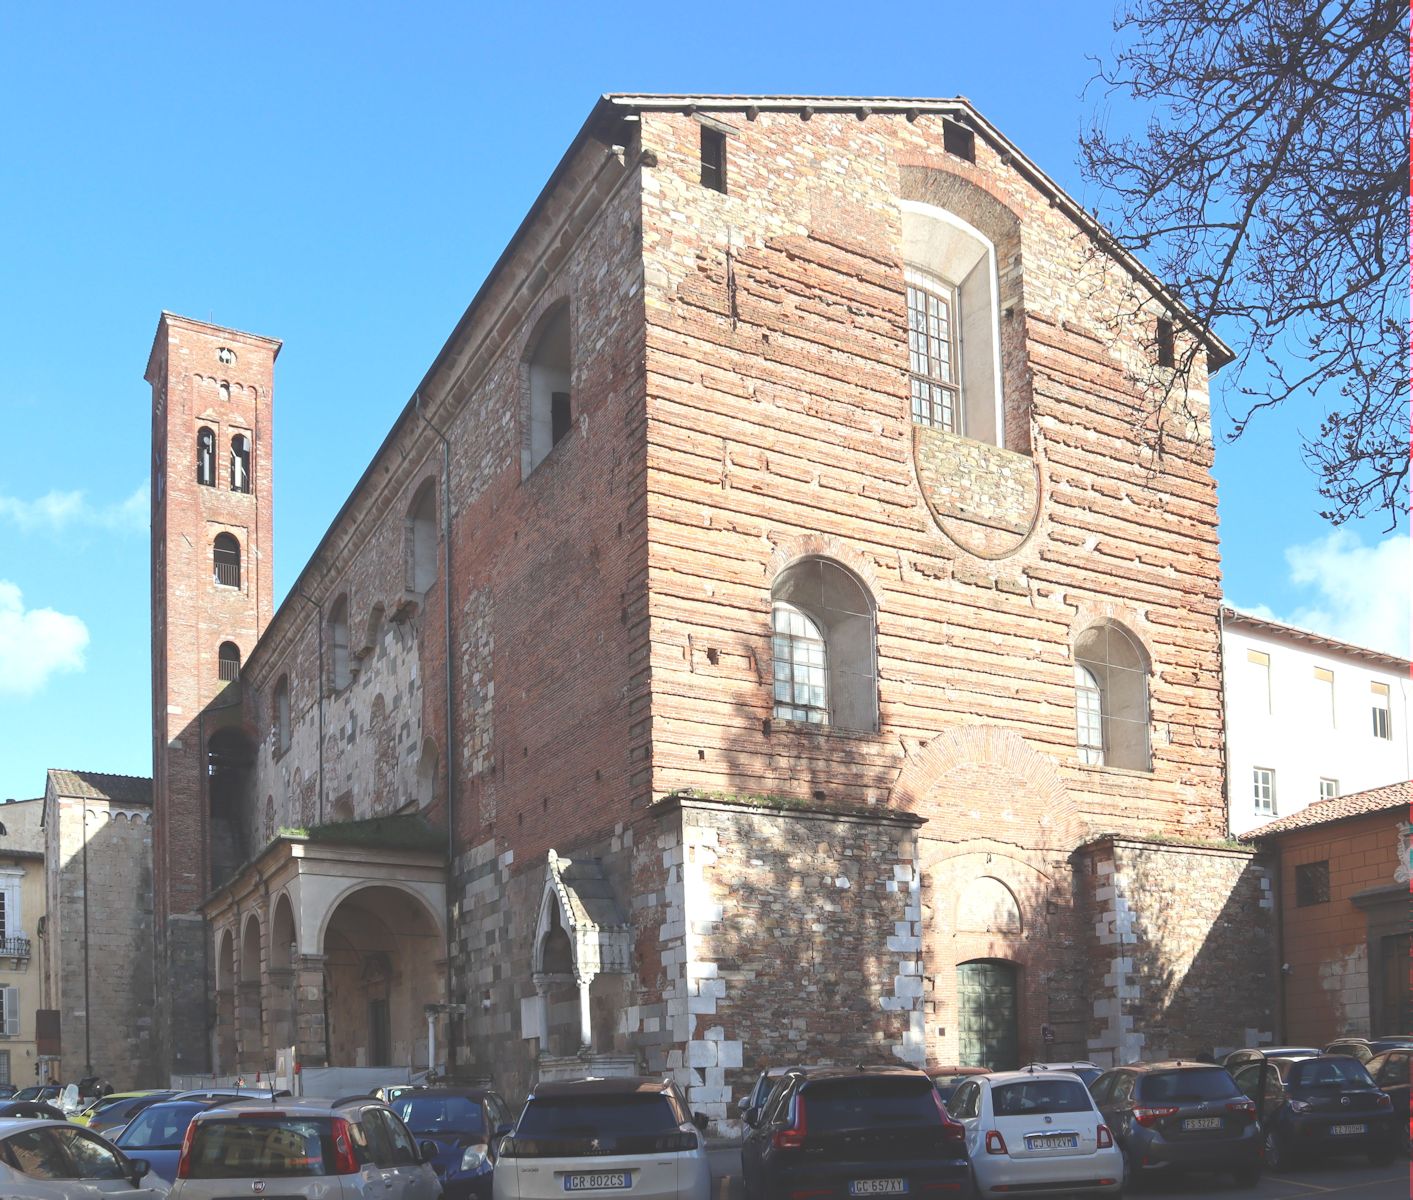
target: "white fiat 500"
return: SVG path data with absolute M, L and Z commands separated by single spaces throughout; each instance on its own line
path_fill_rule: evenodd
M 541 1083 L 530 1096 L 511 1135 L 501 1141 L 493 1182 L 493 1200 L 559 1200 L 573 1193 L 604 1197 L 626 1196 L 634 1200 L 709 1200 L 710 1169 L 701 1130 L 706 1118 L 692 1116 L 674 1083 L 658 1079 L 627 1077 Z
M 960 1085 L 947 1105 L 951 1115 L 965 1127 L 967 1149 L 979 1196 L 1000 1195 L 1020 1190 L 1030 1194 L 1083 1192 L 1117 1197 L 1123 1186 L 1123 1158 L 1083 1082 L 1072 1073 L 1033 1068 L 1026 1070 L 974 1077 Z

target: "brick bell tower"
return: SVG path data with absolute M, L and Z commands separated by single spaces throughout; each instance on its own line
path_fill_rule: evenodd
M 242 718 L 240 666 L 271 619 L 273 595 L 272 536 L 272 383 L 280 342 L 163 312 L 144 376 L 152 388 L 151 578 L 152 582 L 153 875 L 157 1042 L 160 1065 L 174 1073 L 209 1071 L 214 965 L 199 905 L 243 861 L 240 813 L 245 783 L 258 737 Z

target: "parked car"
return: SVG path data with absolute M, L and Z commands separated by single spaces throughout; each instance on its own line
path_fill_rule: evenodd
M 1313 1047 L 1275 1046 L 1261 1046 L 1233 1051 L 1224 1058 L 1221 1065 L 1233 1073 L 1244 1064 L 1270 1058 L 1293 1058 L 1314 1056 L 1320 1054 L 1320 1049 Z
M 168 1183 L 150 1174 L 146 1161 L 129 1158 L 100 1135 L 66 1120 L 4 1119 L 0 1121 L 0 1194 L 11 1197 L 22 1196 L 29 1200 L 72 1200 L 79 1196 L 96 1197 L 111 1196 L 129 1200 L 162 1200 L 168 1195 Z
M 1387 1036 L 1373 1039 L 1357 1038 L 1344 1038 L 1336 1040 L 1326 1047 L 1323 1052 L 1327 1054 L 1342 1054 L 1353 1057 L 1366 1064 L 1374 1057 L 1394 1048 L 1403 1047 L 1413 1047 L 1413 1039 L 1399 1036 Z
M 1091 1086 L 1091 1094 L 1125 1157 L 1125 1178 L 1130 1182 L 1151 1171 L 1164 1169 L 1230 1171 L 1239 1186 L 1255 1186 L 1261 1175 L 1263 1144 L 1254 1101 L 1241 1092 L 1226 1069 L 1214 1064 L 1166 1061 L 1131 1065 L 1106 1072 Z
M 1124 1160 L 1086 1085 L 1071 1072 L 1035 1068 L 991 1074 L 964 1081 L 953 1095 L 947 1109 L 963 1127 L 977 1192 L 1067 1192 L 1119 1197 L 1124 1183 Z
M 69 1118 L 109 1137 L 116 1137 L 117 1132 L 138 1112 L 152 1104 L 171 1098 L 178 1093 L 172 1090 L 117 1093 L 93 1101 L 89 1106 Z
M 758 1200 L 795 1193 L 815 1197 L 917 1194 L 939 1189 L 965 1189 L 970 1178 L 961 1126 L 949 1116 L 930 1078 L 923 1071 L 899 1065 L 813 1068 L 781 1076 L 763 1108 L 747 1118 L 749 1128 L 741 1151 L 743 1187 L 746 1197 Z
M 1410 1130 L 1410 1075 L 1413 1071 L 1413 1046 L 1389 1050 L 1371 1060 L 1366 1066 L 1377 1087 L 1389 1096 L 1395 1116 L 1396 1128 L 1403 1131 L 1406 1149 Z
M 65 1120 L 65 1115 L 56 1106 L 45 1102 L 8 1100 L 0 1102 L 0 1117 L 48 1120 Z
M 709 1200 L 710 1172 L 704 1140 L 705 1117 L 692 1114 L 674 1082 L 643 1077 L 623 1077 L 541 1083 L 528 1098 L 511 1134 L 501 1141 L 493 1179 L 494 1200 L 550 1200 L 571 1192 L 606 1190 L 629 1194 L 636 1200 L 681 1197 L 685 1200 Z
M 52 1104 L 55 1108 L 59 1107 L 60 1096 L 63 1089 L 61 1085 L 52 1084 L 26 1086 L 18 1091 L 10 1098 L 16 1101 L 36 1101 Z
M 12 1084 L 0 1084 L 0 1099 L 12 1098 L 18 1090 L 16 1086 Z
M 174 1181 L 183 1139 L 193 1116 L 220 1103 L 229 1103 L 229 1098 L 218 1100 L 187 1100 L 175 1099 L 159 1102 L 142 1109 L 120 1133 L 113 1135 L 112 1140 L 126 1155 L 148 1161 L 153 1174 L 169 1182 Z
M 512 1116 L 501 1096 L 485 1088 L 431 1087 L 401 1092 L 389 1105 L 421 1145 L 430 1142 L 437 1150 L 431 1160 L 447 1200 L 490 1200 L 492 1181 L 500 1139 L 511 1131 Z
M 966 1079 L 974 1075 L 989 1074 L 989 1069 L 977 1066 L 944 1065 L 925 1068 L 926 1072 L 936 1088 L 945 1105 L 958 1086 Z
M 1077 1075 L 1088 1088 L 1103 1072 L 1103 1068 L 1089 1061 L 1033 1063 L 1027 1065 L 1027 1069 L 1033 1069 L 1037 1071 L 1060 1071 L 1067 1072 Z
M 1265 1136 L 1265 1160 L 1272 1171 L 1289 1166 L 1297 1157 L 1346 1153 L 1365 1153 L 1375 1165 L 1386 1165 L 1394 1156 L 1396 1146 L 1392 1100 L 1376 1087 L 1364 1065 L 1349 1056 L 1277 1058 L 1241 1065 L 1234 1075 L 1237 1086 L 1258 1105 Z
M 430 1147 L 421 1150 L 401 1121 L 382 1103 L 366 1095 L 331 1100 L 292 1098 L 278 1107 L 247 1103 L 217 1105 L 195 1115 L 186 1130 L 171 1195 L 189 1200 L 214 1200 L 235 1195 L 280 1195 L 322 1200 L 332 1195 L 345 1200 L 437 1200 L 441 1190 L 430 1164 Z
M 780 1079 L 786 1074 L 805 1069 L 797 1066 L 772 1066 L 761 1071 L 750 1091 L 737 1104 L 737 1109 L 743 1116 L 752 1110 L 761 1108 Z

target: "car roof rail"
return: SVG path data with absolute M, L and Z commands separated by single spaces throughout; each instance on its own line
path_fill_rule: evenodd
M 362 1092 L 339 1097 L 330 1102 L 330 1107 L 336 1107 L 360 1101 L 366 1101 L 376 1103 L 383 1103 L 370 1093 L 366 1092 Z

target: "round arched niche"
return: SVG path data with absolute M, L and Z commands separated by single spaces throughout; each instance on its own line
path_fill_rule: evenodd
M 1023 920 L 1019 905 L 1014 895 L 1004 882 L 992 876 L 982 876 L 975 879 L 961 890 L 957 898 L 955 921 L 956 931 L 963 933 L 986 933 L 1020 937 L 1023 933 Z

